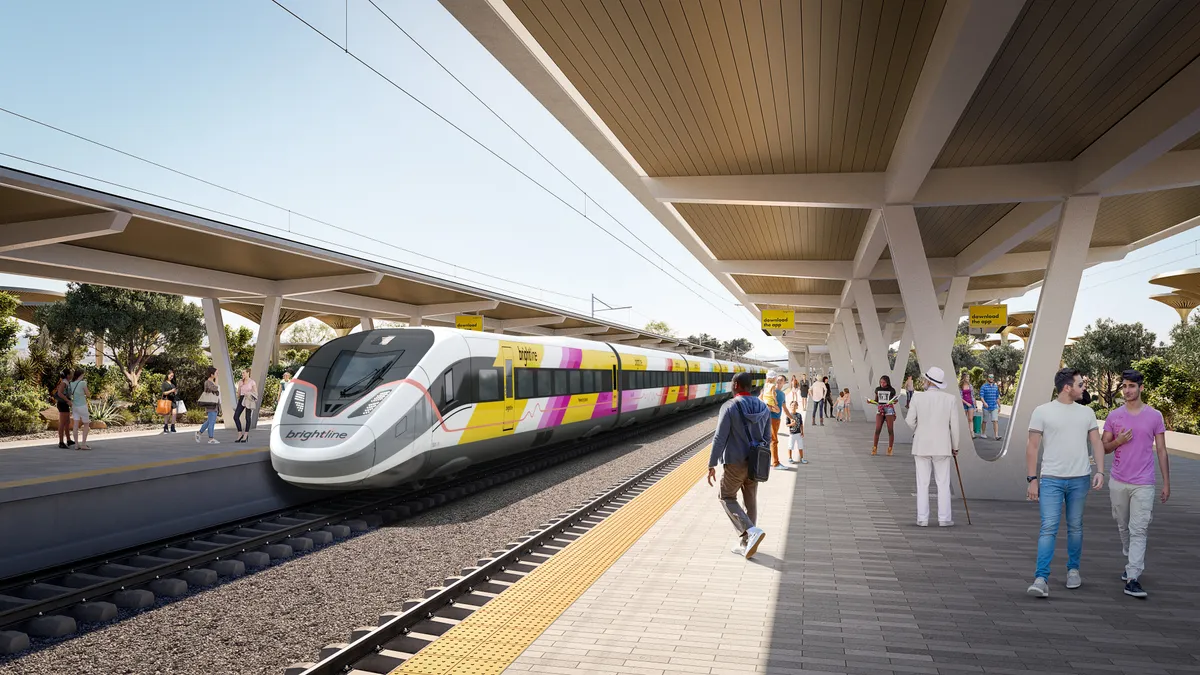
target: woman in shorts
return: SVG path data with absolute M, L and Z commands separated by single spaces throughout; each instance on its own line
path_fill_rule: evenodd
M 895 389 L 891 385 L 889 376 L 881 376 L 873 399 L 868 399 L 868 403 L 877 405 L 877 412 L 872 451 L 872 456 L 877 455 L 877 448 L 882 427 L 886 424 L 889 436 L 887 455 L 892 457 L 893 451 L 894 436 L 895 404 L 898 399 Z
M 75 449 L 82 451 L 90 451 L 91 447 L 87 443 L 87 438 L 90 425 L 90 416 L 88 406 L 89 391 L 83 369 L 75 369 L 68 390 L 71 401 L 71 413 L 74 421 L 75 435 L 79 439 Z

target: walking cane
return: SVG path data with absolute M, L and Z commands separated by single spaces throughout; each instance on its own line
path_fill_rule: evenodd
M 956 453 L 953 457 L 960 485 L 960 492 L 964 503 L 964 507 L 968 520 L 968 525 L 972 524 L 967 503 L 967 499 L 963 487 L 963 483 Z

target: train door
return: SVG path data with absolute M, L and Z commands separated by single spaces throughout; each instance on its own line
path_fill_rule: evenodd
M 515 389 L 513 365 L 513 353 L 511 347 L 501 347 L 501 351 L 504 361 L 504 396 L 503 431 L 512 431 L 515 425 Z
M 611 368 L 612 377 L 611 390 L 612 395 L 611 402 L 611 411 L 615 413 L 619 412 L 619 405 L 620 399 L 618 378 L 619 374 L 618 366 L 614 364 Z

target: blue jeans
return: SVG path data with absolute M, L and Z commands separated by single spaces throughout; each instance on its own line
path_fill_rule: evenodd
M 1064 504 L 1066 509 L 1068 558 L 1067 569 L 1079 569 L 1083 539 L 1082 525 L 1085 502 L 1091 486 L 1091 475 L 1072 478 L 1062 478 L 1044 477 L 1039 480 L 1039 499 L 1041 523 L 1037 552 L 1037 566 L 1035 577 L 1049 578 L 1051 565 Z
M 217 416 L 217 410 L 209 410 L 207 413 L 207 419 L 196 433 L 198 435 L 204 433 L 207 429 L 208 437 L 211 439 L 214 435 Z

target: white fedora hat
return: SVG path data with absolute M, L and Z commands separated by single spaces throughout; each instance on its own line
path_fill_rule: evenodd
M 945 376 L 944 372 L 940 367 L 932 366 L 924 374 L 925 379 L 938 388 L 945 388 Z

